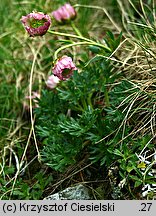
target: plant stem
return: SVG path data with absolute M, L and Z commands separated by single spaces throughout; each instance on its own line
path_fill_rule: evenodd
M 57 49 L 54 54 L 54 63 L 56 61 L 58 57 L 57 57 L 59 52 L 70 47 L 81 45 L 92 45 L 96 46 L 101 47 L 101 46 L 102 45 L 95 42 L 90 43 L 92 42 L 75 42 L 77 43 L 73 43 L 65 45 Z M 102 47 L 103 49 L 103 44 Z
M 87 38 L 81 36 L 70 34 L 59 32 L 48 30 L 49 33 L 56 35 L 65 36 L 75 38 L 88 42 L 90 42 L 91 45 L 94 45 L 102 48 L 110 52 L 111 52 L 111 49 L 104 45 L 96 42 Z
M 107 89 L 105 89 L 105 94 L 104 92 L 105 96 L 105 99 L 106 107 L 109 107 L 110 106 L 109 97 Z
M 88 104 L 93 111 L 93 106 L 91 100 L 93 93 L 90 93 L 87 99 Z
M 59 52 L 63 50 L 73 46 L 84 45 L 91 44 L 88 42 L 76 42 L 78 43 L 73 43 L 65 45 L 57 49 L 54 54 L 54 63 L 56 61 L 58 57 L 57 57 Z
M 70 34 L 59 32 L 54 31 L 50 30 L 47 31 L 50 33 L 56 35 L 64 36 L 69 37 L 75 38 L 90 42 L 94 42 L 93 41 L 87 38 L 81 36 Z
M 83 37 L 81 33 L 77 27 L 76 27 L 74 22 L 72 21 L 71 20 L 71 25 L 73 29 L 78 36 Z
M 84 112 L 84 110 L 81 105 L 77 104 L 78 105 L 73 107 L 73 108 L 75 111 L 79 111 Z
M 87 110 L 88 106 L 87 108 L 87 104 L 84 98 L 82 96 L 81 100 L 84 110 Z

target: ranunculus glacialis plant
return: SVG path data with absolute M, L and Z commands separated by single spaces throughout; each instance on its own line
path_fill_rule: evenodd
M 61 57 L 63 58 L 58 59 L 56 63 L 53 68 L 53 74 L 59 78 L 61 80 L 66 80 L 72 76 L 74 70 L 78 70 L 77 69 L 73 62 L 71 57 L 65 56 Z
M 23 24 L 26 30 L 31 37 L 37 36 L 41 36 L 45 34 L 46 34 L 47 30 L 48 30 L 51 23 L 51 20 L 49 15 L 46 15 L 40 12 L 33 12 L 25 16 L 22 16 L 21 21 Z
M 63 23 L 63 22 L 71 20 L 75 18 L 76 16 L 76 12 L 74 8 L 68 3 L 66 3 L 66 4 L 62 6 L 56 10 L 52 12 L 52 16 L 54 17 L 57 22 Z

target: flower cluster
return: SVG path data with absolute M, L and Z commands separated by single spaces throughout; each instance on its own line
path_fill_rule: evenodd
M 51 19 L 49 15 L 46 15 L 41 12 L 33 12 L 25 16 L 22 16 L 21 21 L 23 24 L 26 30 L 29 34 L 29 35 L 33 37 L 36 36 L 40 36 L 45 35 L 51 24 Z M 52 12 L 52 16 L 56 19 L 57 22 L 61 22 L 68 21 L 75 18 L 76 16 L 76 12 L 74 8 L 68 3 L 66 3 L 66 4 L 59 8 L 55 11 Z
M 32 37 L 36 36 L 40 36 L 45 35 L 51 24 L 51 20 L 49 15 L 46 15 L 40 12 L 34 12 L 32 13 L 31 13 L 26 16 L 22 16 L 21 21 L 23 24 L 26 30 L 29 34 Z M 53 75 L 49 76 L 47 81 L 46 82 L 47 87 L 51 89 L 55 88 L 57 84 L 58 84 L 60 80 L 64 80 L 69 79 L 75 69 L 76 71 L 77 69 L 69 56 L 63 56 L 62 58 L 58 59 L 56 63 L 53 68 Z M 61 7 L 57 10 L 52 12 L 53 17 L 59 22 L 68 21 L 66 20 L 74 19 L 76 16 L 76 12 L 74 8 L 68 3 L 67 3 Z
M 21 21 L 26 30 L 31 37 L 38 36 L 43 36 L 48 30 L 51 24 L 51 19 L 49 15 L 46 15 L 40 12 L 33 12 L 25 16 L 22 16 Z M 46 82 L 47 87 L 51 89 L 53 89 L 56 87 L 60 80 L 66 80 L 72 76 L 74 70 L 78 70 L 72 61 L 71 57 L 65 56 L 61 57 L 63 58 L 58 59 L 56 63 L 53 68 L 53 75 L 49 76 L 47 81 Z M 66 3 L 66 4 L 59 8 L 55 11 L 51 12 L 54 19 L 59 22 L 65 22 L 75 18 L 76 16 L 76 12 L 74 8 L 68 3 Z M 33 93 L 32 99 L 33 99 L 37 96 Z

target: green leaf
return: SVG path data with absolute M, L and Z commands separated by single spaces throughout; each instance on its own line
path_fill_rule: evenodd
M 120 156 L 120 157 L 124 157 L 125 156 L 121 153 L 122 152 L 117 149 L 115 149 L 114 152 L 114 154 Z
M 137 168 L 142 169 L 142 168 L 146 168 L 146 164 L 143 162 L 139 163 L 137 166 Z
M 142 181 L 136 181 L 134 185 L 134 189 L 135 188 L 141 185 L 142 183 Z
M 129 175 L 130 178 L 136 181 L 140 181 L 140 180 L 137 176 L 131 175 Z
M 89 46 L 90 51 L 91 51 L 96 54 L 100 53 L 101 49 L 99 47 L 95 46 Z
M 132 166 L 127 166 L 127 169 L 126 169 L 129 174 L 134 168 L 133 166 Z

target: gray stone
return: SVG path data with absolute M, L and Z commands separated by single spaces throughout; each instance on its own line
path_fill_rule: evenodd
M 68 188 L 64 190 L 49 196 L 43 199 L 46 200 L 90 200 L 91 198 L 89 194 L 89 192 L 88 188 L 87 188 L 81 184 L 71 187 L 68 187 Z

